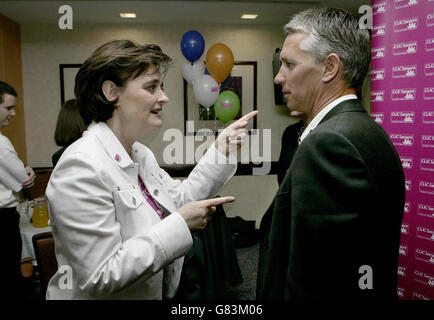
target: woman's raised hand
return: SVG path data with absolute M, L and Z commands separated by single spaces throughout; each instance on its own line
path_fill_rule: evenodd
M 246 128 L 249 120 L 258 114 L 257 109 L 245 115 L 238 120 L 234 122 L 227 127 L 220 133 L 215 142 L 215 146 L 223 155 L 228 156 L 232 152 L 240 148 L 244 142 L 247 132 Z

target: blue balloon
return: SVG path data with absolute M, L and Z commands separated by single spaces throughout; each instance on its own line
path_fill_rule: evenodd
M 181 40 L 181 50 L 186 59 L 192 63 L 200 58 L 204 50 L 205 46 L 205 42 L 203 36 L 199 32 L 194 30 L 190 30 L 184 34 Z

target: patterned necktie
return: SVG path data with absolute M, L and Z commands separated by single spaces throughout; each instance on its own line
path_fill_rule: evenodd
M 297 136 L 297 140 L 299 145 L 301 142 L 300 137 L 301 139 L 302 134 L 305 129 L 305 128 L 303 125 L 299 130 Z

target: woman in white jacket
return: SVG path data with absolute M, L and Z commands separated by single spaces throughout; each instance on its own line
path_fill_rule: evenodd
M 227 157 L 242 144 L 248 119 L 254 116 L 257 112 L 250 113 L 226 128 L 184 181 L 173 180 L 158 164 L 152 152 L 145 146 L 136 141 L 153 129 L 161 127 L 162 123 L 160 113 L 168 99 L 163 90 L 163 75 L 171 60 L 157 45 L 139 45 L 129 40 L 119 40 L 107 43 L 96 50 L 80 68 L 75 81 L 75 93 L 80 111 L 86 124 L 90 124 L 83 137 L 71 145 L 63 154 L 53 172 L 46 191 L 49 202 L 56 256 L 59 267 L 58 271 L 50 281 L 47 290 L 47 299 L 165 299 L 175 296 L 182 269 L 183 257 L 193 245 L 190 231 L 203 229 L 217 205 L 233 201 L 233 197 L 213 198 L 236 171 L 236 164 L 229 161 Z

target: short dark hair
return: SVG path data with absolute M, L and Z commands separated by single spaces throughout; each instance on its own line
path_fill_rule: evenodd
M 153 65 L 159 68 L 163 68 L 164 74 L 172 60 L 170 57 L 163 53 L 159 46 L 150 44 L 146 45 L 141 45 L 129 40 L 116 40 L 107 43 L 101 46 L 83 63 L 78 72 L 75 79 L 75 88 L 74 90 L 80 112 L 86 124 L 90 124 L 91 121 L 100 122 L 104 122 L 111 118 L 117 101 L 108 101 L 105 96 L 102 90 L 102 84 L 108 79 L 121 88 L 128 80 L 135 79 Z
M 3 103 L 4 101 L 4 94 L 9 94 L 13 96 L 17 97 L 17 94 L 13 87 L 6 83 L 2 81 L 0 81 L 0 103 Z
M 86 126 L 82 118 L 76 105 L 76 99 L 66 101 L 62 107 L 60 112 L 58 118 L 55 131 L 54 138 L 56 145 L 60 146 L 65 147 L 69 145 L 81 137 L 83 132 L 86 130 Z

